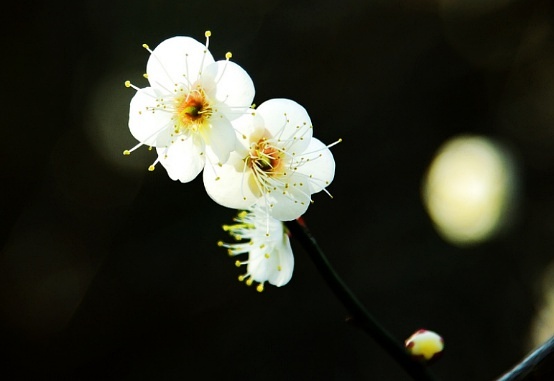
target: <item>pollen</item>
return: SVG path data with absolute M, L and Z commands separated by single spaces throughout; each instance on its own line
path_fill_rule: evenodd
M 213 112 L 202 88 L 198 88 L 193 90 L 189 93 L 177 98 L 176 101 L 177 105 L 176 110 L 177 116 L 182 125 L 191 131 L 194 132 L 198 131 L 211 116 Z

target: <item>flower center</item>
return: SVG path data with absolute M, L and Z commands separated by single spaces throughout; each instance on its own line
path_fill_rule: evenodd
M 264 138 L 253 144 L 250 150 L 249 156 L 246 158 L 247 164 L 255 173 L 269 176 L 273 175 L 280 171 L 283 164 L 282 153 L 277 149 L 269 144 L 267 140 Z
M 207 100 L 203 89 L 197 88 L 177 100 L 177 112 L 178 118 L 182 125 L 192 131 L 196 131 L 209 119 L 212 114 L 212 108 Z

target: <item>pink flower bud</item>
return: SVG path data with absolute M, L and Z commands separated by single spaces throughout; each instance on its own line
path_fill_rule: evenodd
M 444 347 L 444 341 L 442 337 L 435 332 L 424 329 L 420 329 L 413 334 L 407 339 L 405 341 L 405 346 L 411 355 L 421 361 L 428 362 L 435 360 L 442 354 Z

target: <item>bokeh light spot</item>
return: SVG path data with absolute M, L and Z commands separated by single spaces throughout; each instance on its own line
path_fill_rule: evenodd
M 504 147 L 490 138 L 468 135 L 455 137 L 442 145 L 436 154 L 425 176 L 422 191 L 423 202 L 439 234 L 450 243 L 462 246 L 482 242 L 492 237 L 506 227 L 513 216 L 517 185 L 515 169 L 513 158 Z

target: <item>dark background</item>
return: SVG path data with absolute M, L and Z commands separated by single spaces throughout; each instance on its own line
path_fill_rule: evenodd
M 0 268 L 0 371 L 12 379 L 123 380 L 243 379 L 407 380 L 409 376 L 364 333 L 344 322 L 349 315 L 324 282 L 303 249 L 293 240 L 296 264 L 292 281 L 282 288 L 268 287 L 260 294 L 236 280 L 242 272 L 215 242 L 228 239 L 220 226 L 231 221 L 235 211 L 218 206 L 206 196 L 200 177 L 188 185 L 171 181 L 160 165 L 154 173 L 146 171 L 156 154 L 145 149 L 125 158 L 120 152 L 136 144 L 127 127 L 129 102 L 135 92 L 123 86 L 126 79 L 141 87 L 148 54 L 140 45 L 147 43 L 152 47 L 174 35 L 187 35 L 204 42 L 204 30 L 212 30 L 210 48 L 217 60 L 232 50 L 233 60 L 249 72 L 256 86 L 256 104 L 275 97 L 293 98 L 309 110 L 317 137 L 328 144 L 341 137 L 345 141 L 332 149 L 338 166 L 335 180 L 329 188 L 335 199 L 319 194 L 304 217 L 334 266 L 378 320 L 401 341 L 421 326 L 441 333 L 447 342 L 443 358 L 431 368 L 441 380 L 494 380 L 532 349 L 532 328 L 546 297 L 539 286 L 551 261 L 554 242 L 554 9 L 550 2 L 541 0 L 255 1 L 84 1 L 66 2 L 22 1 L 4 5 L 1 15 L 3 100 L 1 113 L 2 213 Z M 503 140 L 513 150 L 522 175 L 517 219 L 508 233 L 480 245 L 462 248 L 449 244 L 437 234 L 421 202 L 421 180 L 437 148 L 447 139 L 461 133 L 477 133 Z

